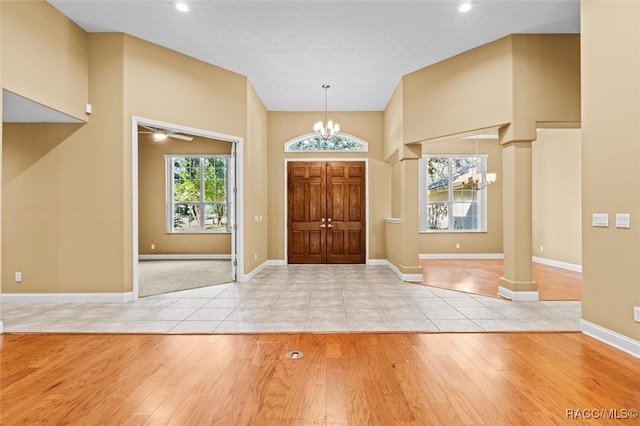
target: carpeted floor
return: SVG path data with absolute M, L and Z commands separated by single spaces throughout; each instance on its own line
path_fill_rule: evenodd
M 138 265 L 139 269 L 139 297 L 154 295 L 232 282 L 231 260 L 141 260 Z

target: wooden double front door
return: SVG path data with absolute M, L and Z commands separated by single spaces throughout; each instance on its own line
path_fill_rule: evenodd
M 309 264 L 330 263 L 350 264 L 365 263 L 366 249 L 365 200 L 365 163 L 360 161 L 328 161 L 306 162 L 289 162 L 287 167 L 288 183 L 288 262 Z

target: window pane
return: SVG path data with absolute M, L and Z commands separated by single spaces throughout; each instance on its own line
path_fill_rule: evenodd
M 448 229 L 449 225 L 449 214 L 448 203 L 441 203 L 430 203 L 428 206 L 428 228 L 434 230 L 444 230 Z
M 198 204 L 192 204 L 181 203 L 177 204 L 174 204 L 174 211 L 173 228 L 174 232 L 192 232 L 200 230 L 200 208 Z
M 226 158 L 218 157 L 205 158 L 205 201 L 226 202 L 227 196 L 226 192 L 227 184 L 226 180 L 227 180 L 226 172 L 227 172 Z
M 227 217 L 227 208 L 226 203 L 205 203 L 205 230 L 210 231 L 226 231 L 228 222 Z
M 478 203 L 453 203 L 452 205 L 454 221 L 454 229 L 474 230 L 478 229 Z
M 427 171 L 427 186 L 429 194 L 429 198 L 431 201 L 431 192 L 435 191 L 447 193 L 449 185 L 449 159 L 445 157 L 440 158 L 436 157 L 428 158 Z
M 174 181 L 173 194 L 174 192 L 174 201 L 185 202 L 200 201 L 200 173 L 200 158 L 176 158 L 173 163 L 174 169 L 173 177 Z
M 460 184 L 454 185 L 453 196 L 453 201 L 459 202 L 461 201 L 474 202 L 478 201 L 479 191 L 470 189 L 468 188 L 464 188 Z
M 473 176 L 485 173 L 485 166 L 486 158 L 482 156 L 466 155 L 454 156 L 424 156 L 422 161 L 421 174 L 422 191 L 426 192 L 425 196 L 421 197 L 421 231 L 437 230 L 462 231 L 478 231 L 486 229 L 486 221 L 485 188 L 475 189 L 468 185 L 462 185 L 464 180 L 473 180 Z
M 227 177 L 228 157 L 222 156 L 203 156 L 199 157 L 178 157 L 170 158 L 169 162 L 172 166 L 172 207 L 172 218 L 168 219 L 170 232 L 228 232 L 227 203 Z

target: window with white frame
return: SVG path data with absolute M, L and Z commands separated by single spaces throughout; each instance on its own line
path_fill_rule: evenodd
M 420 232 L 463 232 L 486 231 L 487 222 L 486 187 L 474 189 L 464 184 L 465 180 L 460 178 L 486 173 L 487 154 L 465 155 L 424 155 L 420 161 Z
M 230 156 L 198 156 L 188 155 L 180 156 L 172 155 L 166 156 L 167 172 L 167 231 L 171 233 L 229 232 L 230 226 L 228 218 L 229 204 L 228 195 L 229 191 L 228 168 Z

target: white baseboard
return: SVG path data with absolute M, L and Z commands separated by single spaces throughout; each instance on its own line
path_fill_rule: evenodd
M 0 334 L 3 334 L 3 323 L 0 319 Z
M 239 282 L 245 282 L 249 281 L 262 271 L 265 267 L 270 266 L 286 266 L 286 262 L 283 260 L 267 260 L 257 267 L 248 274 L 246 274 L 239 276 Z
M 139 260 L 231 260 L 231 254 L 140 254 L 138 257 Z
M 513 291 L 502 286 L 499 286 L 498 295 L 502 296 L 513 301 L 539 301 L 539 295 L 538 291 Z
M 124 293 L 3 293 L 1 296 L 1 301 L 8 304 L 13 303 L 102 303 L 125 302 L 133 301 L 133 292 L 128 292 Z
M 582 272 L 582 265 L 573 264 L 544 258 L 536 257 L 535 256 L 531 258 L 533 262 L 546 265 L 577 272 Z
M 445 253 L 441 254 L 419 254 L 419 259 L 503 259 L 504 255 L 501 253 Z
M 387 266 L 388 261 L 385 259 L 368 259 L 366 263 L 367 265 L 376 266 Z
M 581 322 L 581 331 L 585 334 L 632 355 L 640 359 L 640 342 L 618 333 L 582 319 Z
M 386 266 L 394 272 L 398 277 L 400 279 L 403 281 L 421 281 L 424 279 L 423 278 L 422 274 L 403 274 L 394 264 L 387 260 L 386 261 Z

